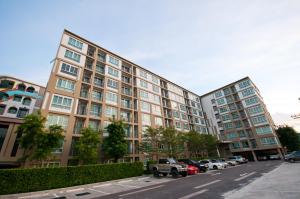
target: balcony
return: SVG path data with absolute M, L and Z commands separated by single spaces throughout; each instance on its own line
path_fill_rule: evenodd
M 88 56 L 89 56 L 93 57 L 96 49 L 94 48 L 96 47 L 88 46 L 88 51 L 87 52 Z
M 131 75 L 131 71 L 132 72 L 130 67 L 128 66 L 126 66 L 122 65 L 122 71 L 127 72 L 125 73 L 130 73 Z
M 83 77 L 82 81 L 86 83 L 89 83 L 90 85 L 91 81 L 91 77 L 89 76 L 83 76 Z
M 80 97 L 85 98 L 89 98 L 89 94 L 88 90 L 81 90 L 80 93 Z
M 122 98 L 121 102 L 121 106 L 122 108 L 126 108 L 131 109 L 132 107 L 131 102 L 128 100 L 123 100 Z
M 105 74 L 105 65 L 101 63 L 97 62 L 96 67 L 96 72 L 101 74 Z
M 99 53 L 98 51 L 97 58 L 98 60 L 104 62 L 106 61 L 106 54 L 104 52 L 100 51 Z
M 77 114 L 80 115 L 87 115 L 87 104 L 80 104 L 78 105 Z
M 122 88 L 121 93 L 125 95 L 132 96 L 132 92 L 131 89 L 123 87 Z
M 96 86 L 103 87 L 104 86 L 104 82 L 102 78 L 95 77 L 94 80 L 94 85 Z
M 131 78 L 124 76 L 122 76 L 122 82 L 127 84 L 131 84 L 132 80 L 131 82 Z

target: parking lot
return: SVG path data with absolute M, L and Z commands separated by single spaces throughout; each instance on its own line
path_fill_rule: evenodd
M 229 197 L 234 194 L 238 193 L 239 190 L 255 180 L 256 179 L 282 165 L 282 161 L 266 161 L 264 162 L 252 162 L 220 170 L 211 170 L 205 173 L 201 173 L 196 175 L 191 175 L 186 177 L 172 178 L 171 176 L 165 177 L 155 178 L 150 175 L 105 182 L 52 190 L 5 196 L 0 197 L 1 198 L 16 198 L 20 199 L 39 198 L 45 199 L 54 198 L 74 198 L 78 199 L 99 198 L 103 199 L 122 198 L 181 198 L 179 199 L 198 198 L 200 194 L 202 198 L 220 198 Z M 295 164 L 300 168 L 300 164 Z M 283 163 L 284 165 L 290 163 Z

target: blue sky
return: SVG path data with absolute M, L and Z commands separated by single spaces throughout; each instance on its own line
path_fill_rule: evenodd
M 25 0 L 27 1 L 1 0 L 0 5 L 0 13 L 1 61 L 0 66 L 1 74 L 19 77 L 42 85 L 46 85 L 51 68 L 50 62 L 55 56 L 63 29 L 65 28 L 126 58 L 198 94 L 202 94 L 249 75 L 259 88 L 272 115 L 277 124 L 284 123 L 293 125 L 300 131 L 300 120 L 289 119 L 291 114 L 300 113 L 300 77 L 300 0 L 254 0 L 250 1 L 242 0 L 194 0 L 181 1 L 145 0 L 131 0 L 123 1 L 119 0 L 103 1 L 97 0 L 65 1 L 60 0 L 38 1 Z

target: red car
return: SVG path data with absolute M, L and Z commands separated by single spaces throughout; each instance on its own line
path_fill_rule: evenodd
M 187 166 L 187 169 L 188 175 L 194 175 L 198 173 L 199 173 L 199 169 L 195 166 L 191 165 L 187 165 L 183 162 L 179 162 L 179 164 L 183 164 Z

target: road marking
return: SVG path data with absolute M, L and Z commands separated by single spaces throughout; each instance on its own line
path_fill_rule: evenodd
M 75 189 L 67 190 L 66 193 L 72 192 L 81 191 L 85 189 L 83 188 L 77 188 L 79 189 Z
M 220 175 L 222 173 L 214 173 L 216 174 L 212 174 L 211 176 Z
M 124 183 L 134 181 L 132 180 L 126 180 L 118 182 L 119 183 Z
M 200 194 L 201 194 L 205 192 L 209 190 L 208 189 L 205 189 L 198 191 L 188 195 L 184 196 L 178 199 L 188 199 Z
M 244 173 L 242 174 L 239 175 L 242 176 L 249 174 L 247 173 Z
M 234 180 L 235 181 L 239 181 L 244 179 L 250 176 L 255 174 L 257 172 L 251 172 L 251 173 L 244 175 L 241 177 Z
M 149 179 L 151 177 L 142 177 L 144 178 L 139 178 L 138 181 Z
M 93 188 L 96 188 L 106 186 L 110 186 L 111 184 L 112 183 L 108 183 L 106 184 L 105 184 L 93 186 Z
M 202 188 L 209 185 L 222 181 L 220 180 L 214 180 L 214 181 L 198 186 L 194 187 L 194 189 L 197 189 Z
M 139 186 L 129 185 L 120 184 L 116 184 L 116 185 L 124 187 L 128 187 L 135 188 L 141 188 Z
M 146 191 L 158 188 L 165 186 L 166 185 L 160 185 L 158 186 L 149 188 L 136 191 L 124 194 L 118 196 L 121 197 L 134 194 Z
M 44 194 L 40 194 L 25 196 L 21 197 L 17 197 L 20 199 L 33 198 L 38 198 L 46 196 L 50 195 L 48 194 L 50 193 L 46 193 Z
M 110 194 L 110 193 L 98 190 L 90 188 L 87 189 L 97 192 L 102 193 L 107 195 Z

